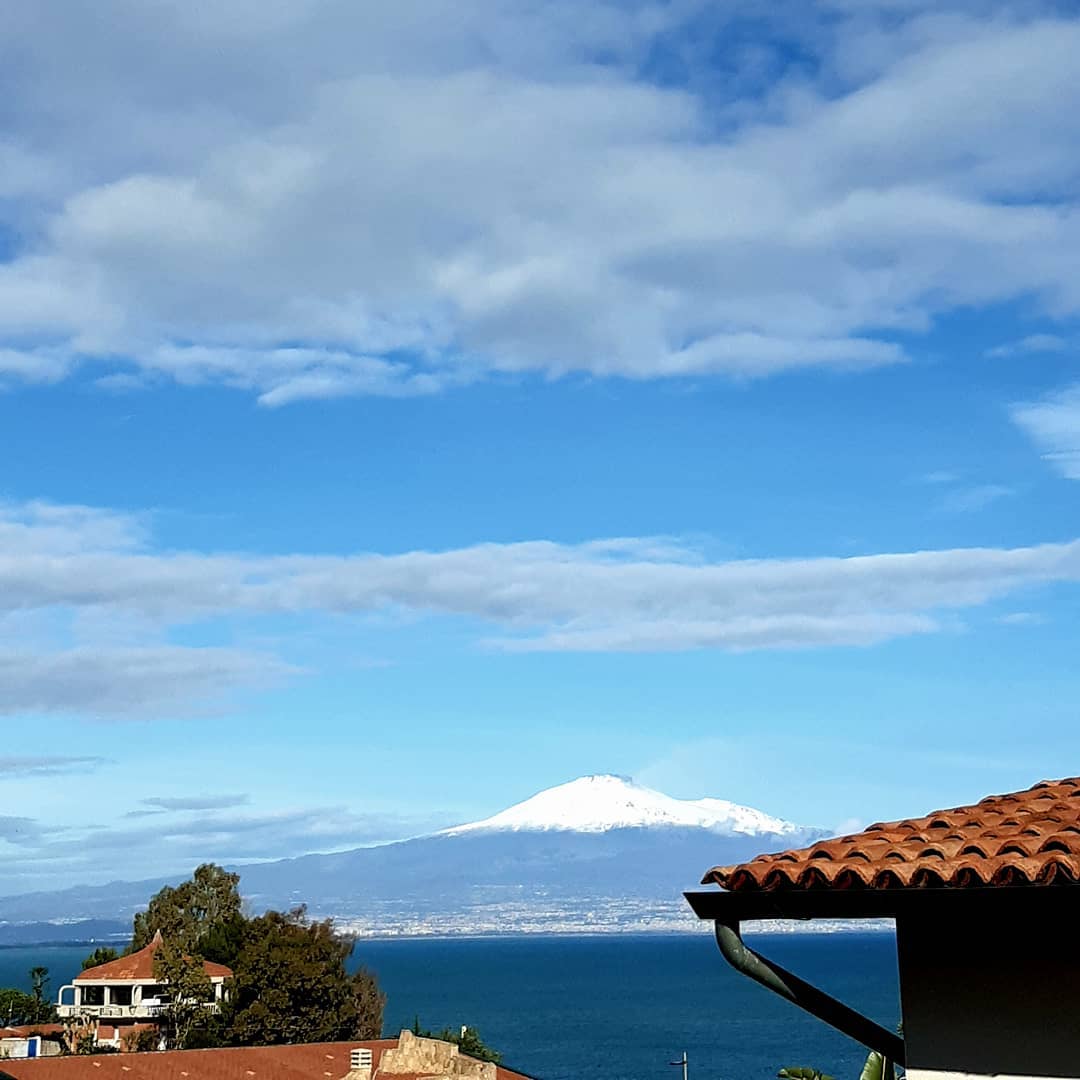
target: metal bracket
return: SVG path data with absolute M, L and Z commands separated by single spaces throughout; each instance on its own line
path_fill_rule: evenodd
M 727 924 L 718 920 L 715 924 L 716 941 L 722 955 L 737 970 L 870 1049 L 879 1052 L 887 1060 L 902 1065 L 906 1064 L 906 1051 L 904 1039 L 750 949 L 742 940 L 738 922 Z

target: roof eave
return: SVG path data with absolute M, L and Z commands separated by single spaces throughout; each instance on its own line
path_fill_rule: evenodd
M 910 915 L 946 916 L 951 910 L 969 912 L 974 907 L 989 914 L 1020 908 L 1051 912 L 1061 905 L 1075 915 L 1080 898 L 1079 883 L 1044 886 L 1003 886 L 999 887 L 814 890 L 746 890 L 730 892 L 716 889 L 689 891 L 683 894 L 698 918 L 733 924 L 751 920 L 866 919 L 893 919 Z

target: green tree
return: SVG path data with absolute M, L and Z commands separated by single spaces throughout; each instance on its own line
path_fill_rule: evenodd
M 54 1004 L 46 998 L 48 982 L 48 969 L 41 967 L 35 967 L 30 970 L 30 975 L 32 990 L 29 994 L 14 988 L 0 988 L 0 1023 L 8 1025 L 30 1025 L 56 1022 L 57 1016 Z
M 223 1014 L 226 1041 L 234 1045 L 254 1045 L 371 1039 L 380 1036 L 385 998 L 371 973 L 360 971 L 350 977 L 344 965 L 353 950 L 353 940 L 334 933 L 332 920 L 310 922 L 303 907 L 285 914 L 272 911 L 247 922 L 244 942 L 236 961 L 230 997 Z
M 244 944 L 248 920 L 238 913 L 210 926 L 196 943 L 196 952 L 204 959 L 233 968 Z
M 35 966 L 28 970 L 32 988 L 31 992 L 32 996 L 39 1006 L 45 1006 L 49 982 L 48 968 L 43 966 Z
M 860 1080 L 896 1080 L 895 1066 L 878 1051 L 870 1051 L 861 1073 Z
M 183 1049 L 202 1049 L 219 1047 L 228 1045 L 228 1033 L 225 1021 L 220 1014 L 208 1010 L 200 1017 L 196 1018 L 187 1031 L 183 1045 Z
M 213 986 L 204 968 L 202 960 L 185 954 L 170 942 L 164 941 L 154 952 L 153 963 L 154 979 L 167 985 L 170 1002 L 165 1009 L 163 1017 L 166 1040 L 169 1048 L 185 1048 L 191 1030 L 198 1025 L 207 1011 L 206 1003 L 214 1000 Z
M 241 917 L 241 901 L 238 889 L 239 877 L 214 864 L 202 864 L 194 872 L 191 879 L 176 887 L 166 886 L 151 898 L 147 910 L 135 915 L 132 940 L 127 952 L 134 952 L 148 945 L 156 932 L 160 931 L 164 939 L 183 951 L 193 954 L 199 953 L 200 941 L 217 927 Z
M 896 1080 L 896 1073 L 894 1064 L 877 1051 L 870 1051 L 860 1074 L 860 1080 Z M 787 1067 L 779 1070 L 777 1077 L 781 1080 L 834 1080 L 829 1076 L 811 1067 Z
M 481 1061 L 499 1063 L 502 1059 L 502 1054 L 485 1044 L 476 1028 L 465 1026 L 456 1030 L 449 1028 L 444 1028 L 437 1033 L 430 1030 L 422 1030 L 417 1015 L 412 1026 L 413 1034 L 421 1037 L 432 1038 L 457 1045 L 462 1053 Z M 788 1070 L 781 1070 L 781 1075 L 787 1080 L 816 1080 L 820 1075 L 801 1077 L 790 1076 Z M 832 1078 L 821 1078 L 821 1080 L 832 1080 Z
M 466 1026 L 461 1032 L 457 1043 L 462 1053 L 479 1060 L 498 1063 L 503 1059 L 501 1053 L 486 1045 L 475 1028 Z
M 287 914 L 271 911 L 255 919 L 243 916 L 237 876 L 213 864 L 204 864 L 183 884 L 163 888 L 152 897 L 146 911 L 136 915 L 129 952 L 145 947 L 159 931 L 163 940 L 155 955 L 155 978 L 168 985 L 172 1001 L 165 1017 L 168 1044 L 187 1048 L 377 1038 L 381 1033 L 385 999 L 373 974 L 363 969 L 349 976 L 345 964 L 353 950 L 353 939 L 336 934 L 331 920 L 311 923 L 302 907 Z M 202 966 L 203 959 L 226 965 L 235 973 L 221 1011 L 208 1010 L 198 1002 L 211 991 Z
M 82 970 L 86 970 L 90 968 L 102 965 L 118 958 L 119 954 L 116 949 L 106 946 L 100 946 L 82 960 Z
M 376 1039 L 381 1037 L 386 996 L 380 987 L 375 973 L 364 967 L 359 967 L 349 978 L 349 987 L 357 1018 L 355 1030 L 359 1033 L 348 1037 L 360 1039 Z M 350 956 L 355 942 L 349 938 Z

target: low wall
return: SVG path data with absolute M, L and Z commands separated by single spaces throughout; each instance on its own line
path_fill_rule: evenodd
M 403 1030 L 396 1048 L 383 1051 L 377 1071 L 378 1076 L 391 1076 L 395 1074 L 417 1074 L 432 1078 L 466 1078 L 470 1080 L 496 1080 L 496 1067 L 493 1063 L 480 1061 L 460 1054 L 458 1046 L 440 1040 L 416 1036 L 412 1031 Z
M 25 1038 L 5 1038 L 0 1040 L 0 1059 L 23 1059 L 28 1057 L 28 1050 L 29 1040 Z M 42 1038 L 38 1056 L 43 1057 L 59 1056 L 61 1052 L 60 1043 L 54 1040 Z

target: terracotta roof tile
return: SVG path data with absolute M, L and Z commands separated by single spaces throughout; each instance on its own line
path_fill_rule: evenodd
M 77 1055 L 50 1058 L 7 1060 L 0 1062 L 0 1075 L 19 1080 L 252 1080 L 341 1080 L 350 1069 L 350 1050 L 360 1047 L 371 1048 L 376 1074 L 382 1052 L 397 1045 L 397 1039 L 274 1046 L 96 1055 Z M 498 1080 L 522 1080 L 522 1076 L 500 1066 L 497 1070 Z M 391 1080 L 421 1080 L 411 1074 L 394 1074 Z
M 966 888 L 970 887 L 1072 884 L 1080 882 L 1080 777 L 1044 782 L 1024 791 L 988 797 L 973 805 L 937 811 L 919 818 L 871 825 L 863 832 L 816 843 L 806 848 L 759 856 L 747 863 L 712 868 L 701 883 L 717 884 L 731 891 L 850 889 Z
M 121 981 L 128 980 L 154 980 L 153 963 L 154 954 L 162 942 L 159 933 L 146 947 L 133 953 L 85 970 L 75 977 L 74 982 L 109 980 Z M 228 967 L 204 960 L 203 967 L 208 977 L 215 978 L 231 978 L 233 973 Z

